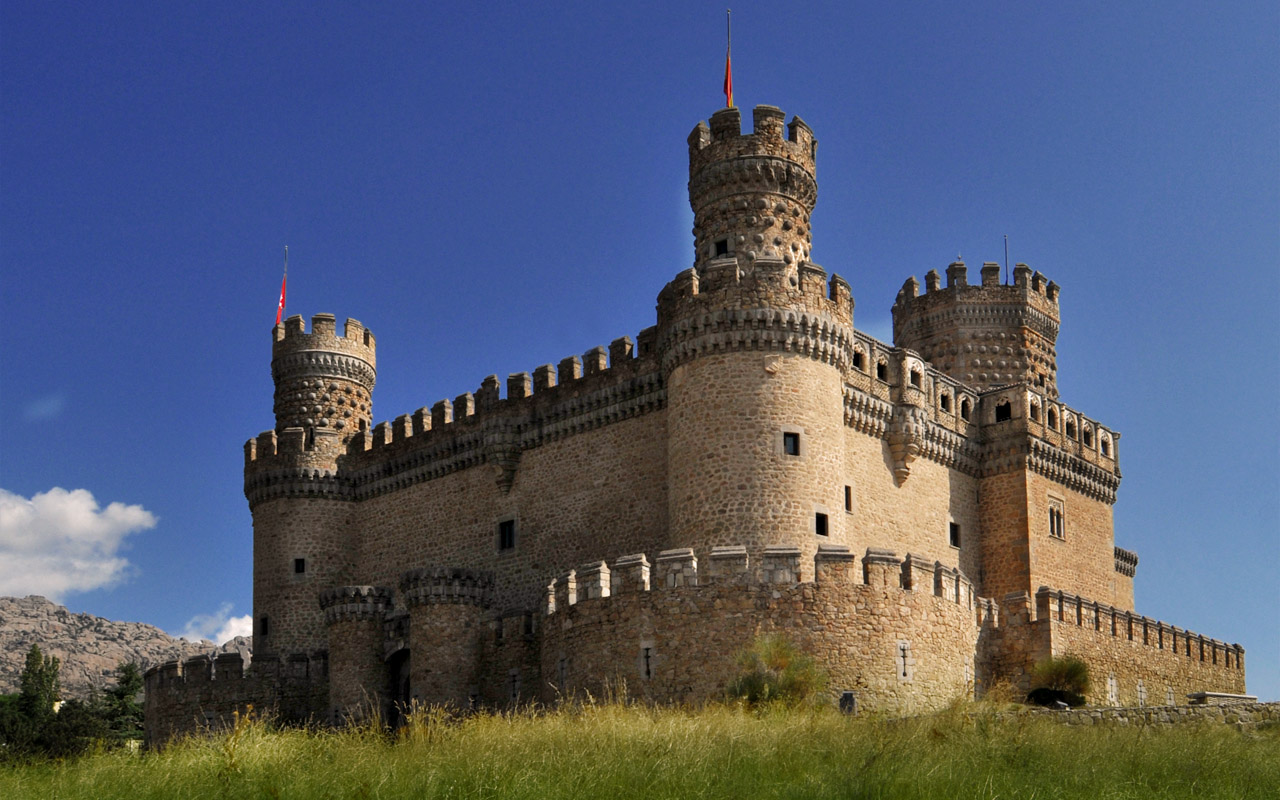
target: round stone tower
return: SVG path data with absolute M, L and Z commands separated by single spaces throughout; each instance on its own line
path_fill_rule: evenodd
M 347 319 L 343 337 L 336 336 L 335 317 L 331 314 L 318 314 L 312 317 L 312 332 L 304 332 L 302 316 L 294 316 L 274 328 L 272 371 L 275 386 L 274 409 L 277 433 L 290 428 L 302 428 L 313 439 L 312 431 L 327 429 L 337 431 L 341 443 L 345 444 L 354 433 L 368 429 L 372 421 L 371 395 L 376 379 L 375 339 L 357 320 Z
M 254 632 L 256 653 L 286 655 L 327 649 L 328 637 L 318 598 L 321 591 L 349 583 L 355 543 L 349 532 L 351 505 L 348 486 L 338 477 L 337 463 L 352 435 L 368 428 L 371 417 L 371 394 L 376 379 L 375 338 L 358 321 L 347 319 L 343 336 L 337 334 L 334 315 L 320 314 L 313 316 L 311 333 L 305 331 L 302 317 L 291 317 L 273 329 L 272 370 L 275 386 L 275 427 L 245 445 L 245 490 L 254 522 Z
M 712 116 L 710 128 L 701 122 L 690 135 L 690 200 L 695 216 L 695 264 L 666 286 L 658 298 L 658 346 L 667 388 L 670 547 L 692 548 L 702 558 L 715 546 L 745 545 L 756 564 L 767 545 L 797 546 L 810 565 L 819 542 L 847 543 L 843 509 L 844 475 L 843 374 L 852 358 L 852 300 L 847 283 L 810 262 L 810 216 L 816 200 L 815 141 L 809 127 L 797 117 L 785 127 L 783 112 L 772 106 L 756 107 L 753 133 L 742 135 L 738 109 L 723 109 Z

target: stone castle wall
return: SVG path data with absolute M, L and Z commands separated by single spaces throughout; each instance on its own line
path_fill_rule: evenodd
M 829 676 L 831 691 L 855 691 L 862 705 L 897 712 L 933 709 L 973 692 L 974 658 L 981 626 L 970 583 L 950 569 L 919 559 L 901 559 L 890 553 L 869 553 L 860 570 L 848 549 L 833 545 L 819 549 L 814 562 L 804 562 L 798 548 L 782 546 L 766 549 L 758 560 L 748 558 L 746 546 L 717 548 L 700 563 L 688 549 L 660 554 L 651 567 L 642 555 L 619 558 L 610 566 L 599 562 L 558 579 L 552 586 L 542 636 L 543 700 L 589 693 L 599 698 L 615 691 L 659 702 L 703 702 L 723 697 L 726 684 L 738 670 L 733 657 L 761 635 L 781 634 L 816 660 Z M 811 563 L 815 578 L 799 582 Z
M 283 659 L 269 656 L 259 657 L 248 663 L 236 652 L 212 658 L 202 657 L 181 662 L 173 661 L 150 668 L 145 674 L 145 742 L 148 747 L 159 747 L 175 736 L 230 727 L 236 715 L 251 712 L 289 722 L 325 719 L 329 693 L 327 654 L 294 654 Z

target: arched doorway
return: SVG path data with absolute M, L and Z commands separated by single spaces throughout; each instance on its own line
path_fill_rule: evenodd
M 409 710 L 411 698 L 410 689 L 410 651 L 406 649 L 399 649 L 387 659 L 387 665 L 389 676 L 390 696 L 390 708 L 386 717 L 393 728 L 399 728 L 405 721 L 405 714 Z

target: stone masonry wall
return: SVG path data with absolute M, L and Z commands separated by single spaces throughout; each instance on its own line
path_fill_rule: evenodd
M 927 710 L 972 692 L 973 660 L 979 631 L 970 584 L 922 562 L 912 567 L 888 553 L 867 559 L 860 576 L 853 555 L 819 552 L 815 582 L 795 582 L 801 559 L 792 547 L 789 553 L 769 550 L 758 565 L 739 559 L 734 569 L 716 574 L 687 556 L 672 562 L 659 557 L 651 591 L 634 578 L 638 555 L 616 561 L 611 576 L 618 592 L 575 580 L 576 591 L 569 590 L 564 579 L 556 582 L 552 611 L 544 620 L 542 671 L 547 684 L 544 700 L 585 692 L 602 697 L 610 688 L 658 702 L 698 702 L 719 699 L 736 670 L 735 655 L 763 634 L 780 633 L 813 657 L 829 675 L 831 691 L 855 690 L 863 707 L 896 712 Z M 902 589 L 903 580 L 911 581 L 912 590 Z
M 327 660 L 324 654 L 290 656 L 283 660 L 276 657 L 257 657 L 248 665 L 238 653 L 220 655 L 217 659 L 199 658 L 182 662 L 172 661 L 149 669 L 145 675 L 145 745 L 150 748 L 161 746 L 175 736 L 231 726 L 237 714 L 252 713 L 273 716 L 284 722 L 304 722 L 311 719 L 324 719 L 329 687 Z
M 320 592 L 333 587 L 356 582 L 351 579 L 356 541 L 350 534 L 355 504 L 338 500 L 299 498 L 279 498 L 259 503 L 253 510 L 254 538 L 254 643 L 257 654 L 305 652 L 327 648 L 328 636 L 317 599 Z M 304 559 L 304 572 L 296 572 L 295 559 Z M 267 630 L 263 631 L 263 617 L 267 618 Z
M 1060 591 L 1041 589 L 1036 596 L 1036 623 L 1041 638 L 1048 638 L 1053 656 L 1076 655 L 1090 664 L 1091 686 L 1086 698 L 1094 705 L 1160 705 L 1171 695 L 1175 703 L 1183 703 L 1187 694 L 1204 691 L 1241 694 L 1245 692 L 1244 651 L 1237 645 L 1230 645 L 1173 626 Z
M 1026 479 L 1029 528 L 1030 580 L 1027 590 L 1045 586 L 1064 586 L 1087 597 L 1096 598 L 1111 605 L 1131 608 L 1131 596 L 1127 596 L 1115 567 L 1112 505 L 1067 488 L 1034 472 L 1028 472 Z M 1061 502 L 1064 513 L 1065 532 L 1061 539 L 1049 534 L 1049 505 L 1051 498 Z
M 977 499 L 978 479 L 956 470 L 922 458 L 915 463 L 910 479 L 900 485 L 895 481 L 886 442 L 847 428 L 845 438 L 845 482 L 852 488 L 853 510 L 845 513 L 842 499 L 837 516 L 844 518 L 848 532 L 846 542 L 854 549 L 876 548 L 921 554 L 951 567 L 957 567 L 977 583 L 982 573 L 981 530 Z M 953 521 L 960 526 L 960 548 L 950 546 L 950 525 Z
M 668 430 L 669 517 L 672 527 L 669 547 L 691 547 L 701 553 L 719 545 L 742 544 L 756 557 L 766 545 L 784 543 L 800 547 L 805 563 L 811 563 L 819 540 L 845 544 L 850 533 L 843 513 L 844 451 L 840 376 L 836 369 L 796 353 L 720 353 L 707 355 L 677 368 L 668 379 Z M 783 437 L 788 432 L 798 435 L 799 454 L 786 454 Z M 816 513 L 827 515 L 828 535 L 815 536 Z
M 540 602 L 547 575 L 563 571 L 616 548 L 661 550 L 666 540 L 666 472 L 665 411 L 660 410 L 550 442 L 523 452 L 510 491 L 504 493 L 494 480 L 495 470 L 477 465 L 361 502 L 349 534 L 360 546 L 356 569 L 360 583 L 395 586 L 406 569 L 448 565 L 494 572 L 494 608 L 534 610 Z M 499 550 L 498 525 L 507 518 L 515 521 L 515 547 Z

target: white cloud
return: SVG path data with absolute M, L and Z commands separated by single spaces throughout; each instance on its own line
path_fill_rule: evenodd
M 191 641 L 209 640 L 217 644 L 222 644 L 237 636 L 252 636 L 252 615 L 246 615 L 235 617 L 231 616 L 232 604 L 226 601 L 213 613 L 193 616 L 186 624 L 182 632 L 177 635 Z
M 52 419 L 61 413 L 65 405 L 65 396 L 61 393 L 55 393 L 33 400 L 24 407 L 23 414 L 24 418 L 31 421 Z
M 128 577 L 134 571 L 132 565 L 118 553 L 127 535 L 156 526 L 156 516 L 140 506 L 114 502 L 102 509 L 90 492 L 84 489 L 68 490 L 56 487 L 46 492 L 36 494 L 29 499 L 0 488 L 0 596 L 43 595 L 58 603 L 65 594 L 113 586 Z

